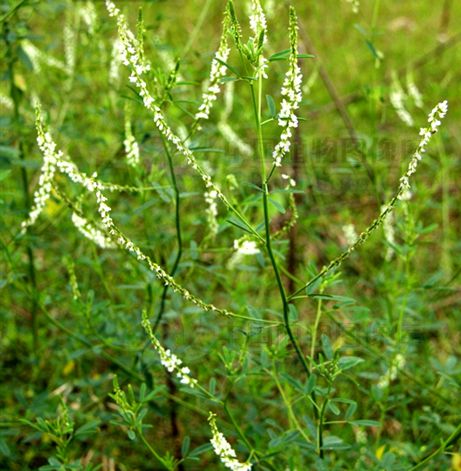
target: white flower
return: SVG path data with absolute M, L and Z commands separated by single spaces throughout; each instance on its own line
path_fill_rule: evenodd
M 106 0 L 106 5 L 110 16 L 115 16 L 117 21 L 119 36 L 122 43 L 122 63 L 129 67 L 131 74 L 130 79 L 134 84 L 138 90 L 139 94 L 143 100 L 144 106 L 152 113 L 155 126 L 164 138 L 173 145 L 180 154 L 185 158 L 186 162 L 192 169 L 198 173 L 204 182 L 207 189 L 212 189 L 216 191 L 217 197 L 229 208 L 233 208 L 217 186 L 211 181 L 211 177 L 207 174 L 199 164 L 191 151 L 178 136 L 172 130 L 168 125 L 159 106 L 156 104 L 154 99 L 147 89 L 147 85 L 143 78 L 143 74 L 150 70 L 150 65 L 144 60 L 141 45 L 134 35 L 129 29 L 124 17 L 110 0 Z M 220 52 L 227 54 L 226 47 Z
M 131 123 L 127 113 L 125 121 L 125 138 L 123 142 L 125 150 L 127 161 L 130 166 L 135 167 L 139 166 L 140 160 L 140 155 L 139 146 L 132 132 L 131 127 Z
M 44 160 L 39 178 L 38 184 L 33 197 L 33 204 L 29 214 L 25 221 L 21 223 L 21 233 L 24 234 L 28 228 L 34 224 L 43 210 L 51 194 L 52 187 L 52 183 L 56 170 L 58 161 L 62 158 L 62 151 L 56 151 L 56 145 L 53 140 L 50 133 L 44 130 L 42 124 L 40 115 L 38 114 L 36 124 L 38 133 L 37 140 L 38 145 L 44 156 Z
M 170 285 L 173 290 L 205 311 L 214 311 L 227 316 L 231 313 L 227 310 L 218 308 L 212 304 L 208 304 L 192 294 L 176 282 L 162 267 L 151 260 L 138 246 L 119 231 L 111 217 L 111 209 L 103 192 L 104 190 L 113 191 L 127 190 L 127 187 L 105 183 L 98 180 L 96 173 L 90 177 L 84 173 L 79 171 L 78 167 L 67 157 L 63 155 L 61 151 L 56 151 L 56 146 L 50 134 L 43 126 L 40 110 L 38 107 L 36 124 L 38 136 L 37 141 L 44 155 L 44 161 L 38 187 L 34 195 L 34 204 L 28 218 L 23 222 L 21 233 L 25 232 L 28 227 L 34 223 L 43 209 L 51 191 L 53 178 L 56 170 L 64 174 L 73 182 L 80 185 L 95 196 L 97 204 L 97 209 L 101 219 L 101 231 L 105 238 L 114 242 L 121 248 L 133 255 L 139 262 L 144 262 L 153 273 L 166 285 Z M 185 377 L 183 373 L 177 373 L 181 380 Z M 209 187 L 213 186 L 210 182 Z
M 405 107 L 405 102 L 407 98 L 406 94 L 402 88 L 400 83 L 396 74 L 394 74 L 389 98 L 391 103 L 400 119 L 406 124 L 411 127 L 415 124 L 412 117 Z
M 399 371 L 404 367 L 406 362 L 405 358 L 402 354 L 398 353 L 394 357 L 391 362 L 391 364 L 389 368 L 384 374 L 378 382 L 377 386 L 382 389 L 389 387 L 390 383 L 396 379 Z
M 264 41 L 268 40 L 267 39 L 267 23 L 265 15 L 259 0 L 251 0 L 250 5 L 250 18 L 249 16 L 250 27 L 254 34 L 254 43 L 257 43 L 260 34 L 264 31 Z
M 358 0 L 346 0 L 347 3 L 351 4 L 352 9 L 353 13 L 358 14 L 359 12 L 360 5 L 360 1 Z
M 250 156 L 253 154 L 253 150 L 248 144 L 243 141 L 240 137 L 232 128 L 227 122 L 220 121 L 217 126 L 222 135 L 229 145 L 238 150 L 242 155 L 246 156 Z
M 216 235 L 218 231 L 218 224 L 217 220 L 218 212 L 217 199 L 218 195 L 216 190 L 212 189 L 204 193 L 205 200 L 208 205 L 206 212 L 207 216 L 207 219 L 210 230 L 212 236 Z
M 415 104 L 418 108 L 422 108 L 423 106 L 423 98 L 413 79 L 413 78 L 409 73 L 407 76 L 407 86 L 408 94 L 412 97 Z
M 298 109 L 302 98 L 302 73 L 297 61 L 297 43 L 298 39 L 297 32 L 297 19 L 293 9 L 290 12 L 290 40 L 291 50 L 289 60 L 289 68 L 286 74 L 281 91 L 282 97 L 281 108 L 278 117 L 278 123 L 282 130 L 279 141 L 272 152 L 273 165 L 277 167 L 281 167 L 283 158 L 289 151 L 291 146 L 292 128 L 298 127 L 298 119 L 295 113 Z
M 69 19 L 64 26 L 63 33 L 64 46 L 65 60 L 66 71 L 69 76 L 71 76 L 74 74 L 76 61 L 76 54 L 77 36 L 74 25 L 71 24 Z
M 145 312 L 143 312 L 142 321 L 142 325 L 150 339 L 153 346 L 157 353 L 159 354 L 161 363 L 169 373 L 175 373 L 181 384 L 185 384 L 193 388 L 198 384 L 196 379 L 192 378 L 190 375 L 191 371 L 188 367 L 182 366 L 183 362 L 168 349 L 165 349 L 154 334 L 150 323 Z
M 58 69 L 66 72 L 67 70 L 66 65 L 62 62 L 56 59 L 50 55 L 39 50 L 34 44 L 27 40 L 21 42 L 22 49 L 24 49 L 32 64 L 34 71 L 40 73 L 42 64 L 46 65 L 46 66 Z
M 282 179 L 287 181 L 288 183 L 287 188 L 290 187 L 294 188 L 296 185 L 296 181 L 288 175 L 286 174 L 282 174 L 281 177 Z
M 13 102 L 11 98 L 5 95 L 1 95 L 0 93 L 0 107 L 2 107 L 6 109 L 13 109 Z
M 255 255 L 259 253 L 260 251 L 257 246 L 256 242 L 252 241 L 244 240 L 243 241 L 239 240 L 234 240 L 234 248 L 239 255 Z
M 425 128 L 421 128 L 419 133 L 422 138 L 408 166 L 407 172 L 401 177 L 400 182 L 398 198 L 401 200 L 408 199 L 408 195 L 411 195 L 410 190 L 410 178 L 416 171 L 418 164 L 426 150 L 426 148 L 433 134 L 437 132 L 441 124 L 441 120 L 445 117 L 448 109 L 448 103 L 446 100 L 434 106 L 428 117 L 428 122 L 429 126 Z
M 386 253 L 385 258 L 388 262 L 391 259 L 394 252 L 392 245 L 396 244 L 395 243 L 395 235 L 394 220 L 394 216 L 392 212 L 387 213 L 383 222 L 383 228 L 385 240 L 387 241 L 388 245 Z M 386 210 L 386 205 L 381 206 L 381 214 Z M 402 200 L 404 195 L 403 194 L 401 198 Z
M 258 69 L 256 73 L 257 77 L 261 76 L 262 78 L 267 79 L 268 78 L 267 71 L 269 63 L 269 62 L 265 57 L 261 56 L 259 58 L 259 62 Z
M 87 27 L 90 34 L 94 34 L 96 21 L 97 19 L 97 15 L 94 3 L 92 1 L 88 1 L 79 7 L 78 12 L 80 16 L 83 20 Z
M 105 236 L 103 232 L 88 221 L 74 212 L 72 214 L 72 221 L 77 229 L 87 238 L 103 249 L 111 248 L 115 248 L 116 246 L 114 242 Z
M 116 38 L 113 43 L 111 55 L 111 60 L 109 68 L 109 82 L 113 85 L 118 85 L 120 78 L 120 66 L 122 63 L 122 56 L 123 46 L 119 38 Z
M 347 245 L 351 246 L 355 244 L 355 243 L 358 239 L 358 236 L 356 232 L 355 228 L 353 224 L 347 224 L 342 227 L 342 228 L 345 240 L 346 240 Z
M 216 423 L 215 414 L 210 412 L 208 420 L 212 431 L 212 437 L 210 441 L 213 447 L 214 452 L 218 456 L 225 467 L 234 471 L 250 471 L 253 466 L 249 463 L 241 463 L 236 458 L 236 453 L 224 436 L 218 429 Z
M 201 119 L 205 120 L 209 118 L 210 113 L 214 100 L 215 102 L 220 91 L 220 80 L 225 76 L 226 68 L 220 61 L 226 62 L 229 56 L 230 50 L 227 46 L 227 41 L 225 38 L 226 31 L 224 31 L 222 40 L 220 46 L 213 59 L 211 65 L 208 89 L 202 94 L 202 103 L 199 107 L 197 112 L 195 115 L 195 119 Z

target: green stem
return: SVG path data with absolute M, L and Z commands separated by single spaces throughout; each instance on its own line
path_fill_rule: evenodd
M 316 316 L 314 324 L 313 329 L 311 344 L 311 352 L 310 354 L 312 363 L 314 360 L 315 352 L 317 337 L 318 329 L 322 313 L 322 299 L 319 299 L 318 302 Z
M 261 124 L 261 114 L 262 80 L 260 76 L 259 80 L 258 101 L 257 103 L 253 84 L 250 83 L 251 93 L 258 138 L 258 149 L 260 160 L 263 185 L 263 205 L 265 233 L 265 245 L 274 273 L 279 291 L 283 307 L 283 316 L 285 329 L 292 345 L 297 355 L 303 369 L 308 377 L 310 376 L 310 371 L 309 367 L 296 338 L 291 328 L 289 317 L 289 304 L 283 283 L 280 275 L 280 271 L 272 249 L 268 203 L 268 198 L 269 192 L 266 177 L 265 160 L 263 138 Z M 318 412 L 315 406 L 316 402 L 315 392 L 313 390 L 311 397 L 313 404 L 314 416 L 318 419 Z
M 178 186 L 171 154 L 169 148 L 164 139 L 162 139 L 164 148 L 167 156 L 168 164 L 175 197 L 175 223 L 177 243 L 177 253 L 172 267 L 170 273 L 172 277 L 175 275 L 179 265 L 183 250 L 182 239 L 180 215 L 180 192 Z M 155 333 L 162 319 L 164 313 L 167 294 L 169 289 L 169 285 L 165 285 L 163 289 L 162 294 L 159 311 L 153 326 L 153 332 Z
M 324 418 L 326 409 L 329 399 L 328 397 L 330 393 L 331 389 L 331 384 L 328 389 L 328 392 L 326 397 L 323 403 L 322 404 L 320 412 L 318 419 L 317 433 L 318 449 L 319 456 L 322 460 L 324 457 L 323 442 L 323 438 Z
M 359 236 L 356 242 L 347 249 L 336 258 L 334 259 L 309 281 L 290 295 L 289 294 L 288 301 L 292 300 L 305 290 L 331 271 L 341 265 L 343 261 L 347 259 L 353 252 L 367 240 L 370 236 L 383 222 L 386 217 L 393 209 L 402 193 L 401 188 L 399 190 L 386 206 L 386 207 L 379 215 Z
M 165 461 L 155 450 L 149 443 L 146 439 L 142 431 L 143 430 L 137 430 L 139 438 L 140 438 L 142 442 L 150 452 L 167 470 L 172 471 L 176 468 L 175 467 L 169 466 Z
M 231 422 L 238 434 L 241 439 L 245 444 L 250 451 L 251 455 L 260 456 L 259 461 L 264 461 L 264 462 L 268 468 L 275 471 L 275 469 L 272 464 L 265 459 L 260 452 L 253 448 L 251 444 L 230 410 L 227 404 L 227 397 L 223 404 L 224 409 Z
M 289 306 L 288 301 L 280 274 L 279 268 L 272 249 L 268 203 L 268 196 L 269 192 L 266 180 L 265 161 L 264 152 L 262 130 L 260 124 L 261 100 L 257 103 L 253 84 L 250 84 L 251 93 L 258 136 L 258 149 L 260 158 L 263 183 L 263 203 L 265 234 L 265 242 L 266 248 L 274 273 L 282 302 L 284 323 L 287 334 L 295 350 L 303 368 L 308 376 L 310 375 L 309 367 L 297 341 L 292 331 L 289 320 Z M 261 98 L 261 85 L 259 88 L 258 98 Z
M 273 371 L 272 376 L 274 380 L 279 391 L 283 401 L 288 411 L 288 414 L 290 419 L 306 442 L 310 444 L 313 442 L 306 434 L 304 430 L 297 419 L 292 406 L 289 400 L 286 395 L 284 390 L 279 380 L 277 371 L 275 363 L 275 360 L 273 360 Z
M 427 463 L 437 456 L 442 453 L 450 446 L 457 442 L 461 436 L 461 424 L 459 424 L 452 434 L 447 438 L 447 440 L 442 443 L 440 447 L 430 454 L 424 458 L 418 463 L 409 470 L 412 471 L 423 468 L 428 469 L 426 467 Z
M 9 39 L 10 35 L 10 29 L 8 23 L 4 23 L 4 37 L 6 44 L 7 51 L 6 53 L 8 65 L 8 73 L 10 84 L 10 96 L 13 103 L 14 115 L 13 113 L 14 130 L 17 136 L 19 158 L 24 163 L 26 159 L 24 149 L 24 142 L 19 136 L 19 132 L 22 127 L 20 111 L 20 100 L 19 91 L 14 82 L 14 66 L 17 59 L 14 48 L 13 42 Z M 34 356 L 36 356 L 39 348 L 38 335 L 37 300 L 37 286 L 35 262 L 35 257 L 30 242 L 26 241 L 26 249 L 28 268 L 28 278 L 32 289 L 31 298 L 31 322 L 33 342 L 33 348 Z M 24 205 L 26 213 L 29 211 L 31 202 L 29 191 L 29 184 L 27 172 L 25 165 L 21 165 L 21 175 L 22 187 L 24 198 Z M 20 2 L 12 11 L 16 12 L 24 2 Z

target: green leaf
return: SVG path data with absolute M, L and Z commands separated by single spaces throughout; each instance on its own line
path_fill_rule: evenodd
M 183 457 L 187 456 L 188 453 L 190 448 L 190 437 L 186 435 L 183 440 L 181 448 L 181 453 Z
M 286 210 L 285 209 L 280 203 L 275 200 L 271 198 L 269 198 L 269 202 L 282 214 L 285 214 Z
M 340 304 L 354 304 L 356 303 L 355 299 L 348 297 L 336 295 L 331 295 L 319 293 L 312 293 L 308 296 L 317 299 L 329 301 L 335 301 Z
M 192 458 L 197 457 L 202 454 L 210 450 L 211 450 L 212 447 L 210 443 L 206 443 L 199 446 L 193 450 L 192 451 L 189 455 L 188 457 L 189 459 Z
M 209 390 L 210 394 L 214 395 L 215 394 L 216 386 L 217 383 L 215 378 L 213 377 L 211 377 L 209 383 Z
M 93 420 L 83 425 L 76 430 L 75 435 L 74 433 L 75 438 L 83 440 L 87 438 L 89 436 L 96 433 L 97 431 L 98 426 L 101 422 L 98 420 Z
M 328 404 L 328 408 L 332 411 L 331 412 L 337 416 L 340 414 L 340 410 L 338 406 L 332 401 L 331 400 Z
M 324 334 L 322 334 L 321 339 L 322 348 L 324 353 L 327 360 L 332 360 L 334 355 L 334 352 L 330 341 L 328 337 Z
M 361 363 L 364 361 L 362 358 L 354 356 L 344 356 L 339 359 L 338 364 L 338 365 L 341 369 L 342 370 L 346 370 L 352 368 Z
M 19 155 L 18 151 L 15 147 L 0 145 L 0 158 L 12 159 L 16 159 Z
M 295 305 L 293 304 L 289 304 L 288 309 L 289 307 L 289 316 L 291 321 L 295 321 L 299 319 L 299 314 L 297 309 Z
M 348 420 L 353 416 L 357 409 L 357 404 L 356 402 L 352 401 L 346 411 L 345 415 L 345 419 Z
M 310 394 L 314 389 L 316 385 L 316 375 L 312 373 L 311 373 L 306 383 L 306 385 L 304 391 L 306 395 Z
M 289 57 L 291 49 L 285 49 L 285 50 L 275 53 L 274 54 L 270 56 L 268 60 L 272 62 L 273 61 L 285 60 Z
M 277 113 L 276 110 L 276 106 L 272 96 L 268 95 L 266 95 L 266 100 L 269 110 L 270 116 L 273 118 L 275 118 Z
M 294 387 L 294 389 L 298 390 L 300 392 L 304 393 L 305 388 L 303 386 L 300 381 L 299 381 L 288 374 L 286 373 L 282 373 L 281 376 L 288 381 L 289 384 Z
M 240 221 L 234 218 L 228 218 L 230 219 L 226 219 L 226 221 L 244 231 L 251 234 L 251 232 L 244 226 L 240 223 Z
M 359 420 L 350 421 L 349 423 L 356 426 L 371 427 L 377 427 L 381 426 L 381 423 L 379 421 L 363 419 L 359 419 Z
M 237 77 L 242 78 L 241 75 L 238 70 L 218 58 L 215 58 L 216 62 L 217 61 L 226 67 L 237 76 Z
M 332 450 L 345 449 L 349 448 L 349 445 L 348 445 L 340 438 L 336 436 L 328 436 L 324 438 L 323 449 L 326 450 Z

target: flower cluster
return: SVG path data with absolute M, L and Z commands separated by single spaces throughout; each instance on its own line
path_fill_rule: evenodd
M 154 123 L 161 135 L 175 147 L 180 154 L 184 156 L 186 162 L 195 171 L 199 174 L 206 186 L 207 190 L 214 190 L 218 198 L 229 208 L 231 205 L 218 187 L 212 182 L 211 178 L 198 163 L 194 155 L 177 134 L 175 134 L 166 122 L 161 110 L 148 90 L 146 82 L 142 77 L 144 73 L 150 69 L 150 65 L 145 62 L 143 58 L 143 52 L 141 46 L 133 34 L 129 29 L 124 17 L 112 1 L 106 0 L 106 5 L 109 15 L 117 19 L 118 30 L 120 39 L 122 43 L 122 63 L 130 68 L 131 73 L 130 81 L 136 86 L 145 106 L 153 115 Z
M 263 46 L 267 41 L 267 21 L 263 9 L 259 0 L 250 0 L 250 13 L 249 17 L 250 27 L 254 34 L 252 40 L 255 46 L 259 44 L 260 36 L 263 35 Z M 269 63 L 267 59 L 262 54 L 262 50 L 259 50 L 258 60 L 257 64 L 256 77 L 268 78 L 267 71 Z
M 347 3 L 351 4 L 352 9 L 353 13 L 358 14 L 359 12 L 360 5 L 360 1 L 358 0 L 346 0 Z
M 385 239 L 388 244 L 385 257 L 387 261 L 391 260 L 394 253 L 393 245 L 395 244 L 395 237 L 394 216 L 393 212 L 386 215 L 386 216 L 383 222 L 383 230 Z M 382 213 L 386 208 L 384 204 L 381 208 Z
M 253 155 L 253 151 L 252 147 L 245 142 L 234 130 L 227 122 L 220 121 L 217 126 L 218 130 L 220 131 L 222 136 L 227 142 L 231 147 L 235 148 L 238 152 L 244 156 L 249 156 Z
M 415 124 L 412 117 L 405 107 L 405 102 L 407 97 L 396 75 L 394 75 L 391 87 L 389 98 L 391 103 L 400 119 L 406 124 L 411 127 Z
M 218 231 L 218 227 L 217 218 L 218 214 L 217 199 L 217 192 L 213 189 L 209 191 L 206 191 L 204 195 L 205 201 L 208 205 L 206 212 L 207 216 L 207 220 L 210 230 L 212 236 L 216 235 Z
M 123 47 L 121 40 L 118 38 L 114 40 L 111 53 L 111 61 L 109 67 L 109 82 L 113 85 L 118 85 L 120 80 L 120 71 L 121 59 Z
M 253 153 L 253 149 L 245 142 L 242 139 L 226 121 L 220 121 L 217 126 L 218 129 L 223 137 L 228 143 L 231 146 L 236 149 L 244 156 L 251 156 Z
M 293 188 L 296 186 L 296 182 L 293 178 L 286 174 L 282 174 L 281 176 L 282 180 L 284 180 L 287 182 L 286 189 Z
M 268 40 L 267 39 L 267 23 L 265 15 L 259 0 L 251 0 L 250 5 L 250 15 L 249 17 L 250 27 L 254 34 L 255 42 L 257 42 L 258 38 L 261 33 L 264 33 L 264 41 Z
M 297 47 L 298 39 L 297 30 L 298 28 L 296 15 L 293 9 L 290 9 L 290 40 L 291 50 L 289 60 L 289 68 L 285 76 L 281 93 L 283 98 L 280 112 L 278 116 L 278 125 L 283 128 L 279 141 L 275 147 L 272 154 L 274 167 L 281 167 L 282 159 L 289 151 L 291 146 L 292 128 L 298 127 L 298 119 L 295 113 L 302 99 L 302 93 L 301 89 L 302 81 L 302 74 L 297 61 Z
M 86 25 L 90 34 L 94 34 L 96 25 L 97 18 L 97 14 L 95 6 L 92 1 L 88 1 L 79 7 L 78 12 L 83 21 Z
M 40 112 L 37 109 L 37 122 L 38 140 L 45 157 L 45 161 L 39 181 L 39 185 L 34 197 L 34 206 L 29 217 L 23 224 L 23 232 L 34 223 L 43 209 L 51 191 L 52 180 L 56 170 L 68 176 L 70 180 L 82 186 L 90 193 L 94 194 L 96 199 L 98 212 L 101 218 L 101 229 L 107 239 L 112 241 L 119 247 L 133 255 L 138 261 L 146 263 L 148 267 L 164 284 L 170 286 L 186 300 L 191 302 L 205 311 L 213 311 L 226 316 L 233 314 L 226 310 L 204 302 L 179 284 L 159 265 L 154 262 L 132 241 L 119 231 L 110 215 L 111 209 L 107 203 L 107 199 L 102 191 L 130 191 L 132 187 L 125 187 L 117 185 L 104 183 L 98 180 L 96 174 L 89 176 L 79 170 L 75 164 L 60 151 L 56 152 L 56 146 L 49 132 L 44 130 Z
M 397 378 L 398 371 L 404 367 L 406 362 L 405 358 L 402 354 L 398 353 L 393 359 L 389 368 L 386 372 L 381 378 L 378 383 L 377 386 L 382 389 L 389 387 L 390 383 Z
M 120 61 L 126 66 L 131 67 L 131 74 L 129 78 L 130 82 L 136 85 L 140 95 L 146 108 L 152 111 L 152 107 L 154 100 L 147 88 L 147 84 L 142 78 L 143 74 L 151 70 L 150 64 L 144 59 L 144 55 L 141 44 L 129 28 L 124 17 L 112 1 L 106 0 L 106 7 L 111 18 L 116 16 L 119 36 L 121 42 L 119 51 L 120 57 Z
M 0 93 L 0 107 L 2 107 L 6 109 L 13 109 L 13 102 L 11 98 L 5 95 L 1 95 Z
M 54 68 L 64 71 L 66 71 L 66 65 L 62 62 L 56 59 L 50 55 L 41 51 L 34 44 L 27 40 L 22 42 L 22 47 L 25 51 L 32 64 L 34 71 L 38 73 L 41 71 L 42 64 Z
M 73 76 L 75 70 L 76 58 L 77 34 L 74 24 L 73 25 L 70 17 L 64 26 L 63 34 L 64 38 L 65 67 L 68 75 Z
M 112 248 L 116 247 L 115 243 L 105 235 L 102 231 L 92 224 L 87 220 L 75 212 L 73 212 L 71 218 L 73 223 L 78 230 L 83 235 L 89 240 L 93 242 L 100 247 L 104 249 Z
M 181 383 L 189 386 L 193 388 L 198 384 L 197 380 L 190 376 L 190 369 L 185 366 L 180 366 L 184 363 L 168 349 L 165 349 L 154 334 L 146 312 L 144 310 L 142 317 L 142 325 L 146 332 L 154 348 L 159 355 L 162 364 L 169 373 L 175 373 Z
M 256 242 L 247 240 L 234 240 L 234 250 L 240 255 L 255 255 L 259 253 L 260 251 L 257 246 Z
M 50 196 L 52 188 L 52 183 L 56 170 L 58 162 L 63 156 L 61 151 L 56 152 L 56 146 L 49 132 L 44 130 L 42 125 L 40 113 L 38 111 L 36 123 L 38 135 L 37 140 L 38 145 L 44 156 L 44 161 L 41 170 L 37 187 L 34 193 L 32 208 L 26 220 L 22 222 L 21 229 L 22 234 L 31 226 L 35 223 L 38 217 L 44 209 L 46 203 Z
M 123 142 L 125 150 L 127 161 L 130 166 L 135 167 L 139 166 L 140 160 L 140 155 L 139 146 L 132 132 L 130 119 L 126 114 L 125 125 L 125 138 Z
M 353 224 L 347 224 L 342 227 L 343 234 L 345 239 L 348 246 L 352 246 L 358 240 L 358 236 L 354 226 Z
M 196 120 L 202 119 L 205 120 L 209 118 L 210 113 L 214 100 L 215 102 L 220 91 L 220 80 L 225 76 L 226 70 L 226 66 L 221 63 L 226 62 L 229 56 L 230 50 L 227 46 L 227 41 L 225 36 L 227 33 L 227 28 L 224 29 L 220 46 L 213 59 L 211 65 L 208 89 L 203 93 L 202 102 L 195 116 Z
M 415 104 L 418 108 L 423 108 L 423 98 L 418 88 L 417 87 L 411 74 L 407 74 L 407 87 L 408 93 L 412 98 Z
M 216 415 L 210 412 L 208 420 L 211 428 L 212 435 L 211 442 L 214 452 L 218 456 L 225 467 L 234 471 L 250 471 L 253 466 L 249 463 L 241 463 L 236 458 L 236 453 L 224 436 L 218 429 L 216 423 Z
M 418 164 L 426 150 L 426 148 L 433 134 L 437 132 L 441 124 L 441 120 L 445 117 L 448 109 L 448 102 L 445 100 L 435 106 L 428 116 L 428 122 L 429 126 L 420 129 L 420 135 L 422 138 L 415 153 L 414 154 L 410 162 L 406 173 L 401 177 L 400 182 L 398 197 L 402 200 L 408 199 L 408 194 L 410 191 L 410 184 L 409 182 L 410 178 L 416 171 Z

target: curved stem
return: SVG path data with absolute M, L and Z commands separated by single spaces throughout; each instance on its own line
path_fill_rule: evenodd
M 442 443 L 440 447 L 430 454 L 424 458 L 418 463 L 409 470 L 411 471 L 416 470 L 426 466 L 428 462 L 434 458 L 441 453 L 443 453 L 448 447 L 452 445 L 458 441 L 461 436 L 461 424 L 459 424 L 452 434 L 449 436 L 447 440 Z
M 175 197 L 175 223 L 177 243 L 178 246 L 176 256 L 172 267 L 170 271 L 170 277 L 175 275 L 181 259 L 183 249 L 180 216 L 180 193 L 178 187 L 171 154 L 164 138 L 162 139 L 164 148 L 167 156 L 168 164 Z M 165 285 L 163 289 L 162 294 L 159 311 L 153 326 L 153 332 L 155 333 L 162 319 L 164 313 L 167 294 L 169 289 L 169 285 Z
M 241 439 L 245 444 L 250 451 L 251 455 L 260 456 L 257 461 L 264 461 L 264 462 L 268 468 L 275 471 L 276 468 L 263 456 L 261 456 L 262 454 L 255 449 L 251 444 L 243 431 L 230 410 L 227 404 L 227 397 L 223 404 L 224 409 L 232 424 L 236 430 L 238 434 Z
M 17 56 L 13 42 L 15 40 L 10 38 L 10 27 L 6 21 L 3 32 L 6 45 L 6 58 L 8 65 L 8 74 L 10 82 L 10 96 L 13 103 L 13 116 L 14 130 L 17 134 L 21 128 L 20 99 L 19 91 L 14 82 L 14 74 L 15 76 L 14 66 L 17 60 Z M 28 278 L 31 288 L 31 308 L 30 306 L 32 335 L 34 356 L 37 355 L 39 346 L 38 337 L 38 320 L 37 316 L 38 306 L 38 297 L 36 273 L 34 253 L 30 242 L 26 242 L 26 249 L 28 268 Z M 29 183 L 26 165 L 21 165 L 21 176 L 24 199 L 24 203 L 26 214 L 29 210 L 31 205 L 29 190 Z M 24 149 L 24 141 L 17 135 L 19 159 L 23 162 L 26 160 Z M 17 11 L 24 2 L 21 2 L 8 13 L 12 14 Z
M 143 430 L 138 430 L 138 435 L 142 442 L 150 452 L 167 470 L 171 471 L 175 468 L 168 465 L 165 461 L 155 450 L 149 443 L 145 437 L 142 431 Z
M 291 328 L 289 317 L 289 303 L 281 277 L 280 272 L 272 247 L 269 216 L 268 201 L 269 190 L 266 180 L 266 175 L 264 149 L 261 122 L 261 104 L 262 88 L 261 83 L 262 79 L 260 75 L 259 79 L 258 102 L 257 102 L 253 84 L 250 83 L 251 94 L 254 111 L 254 115 L 258 134 L 258 148 L 260 159 L 263 184 L 263 205 L 265 233 L 265 246 L 272 266 L 283 307 L 283 316 L 285 329 L 290 341 L 308 378 L 311 375 L 309 367 L 296 338 Z M 318 411 L 314 406 L 314 415 L 318 419 Z M 315 404 L 315 394 L 313 391 L 311 397 Z

